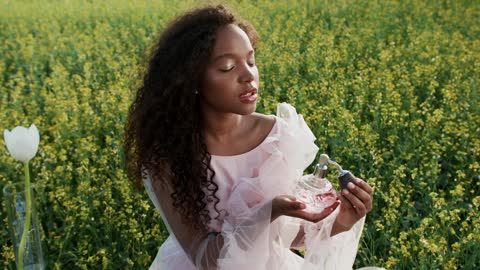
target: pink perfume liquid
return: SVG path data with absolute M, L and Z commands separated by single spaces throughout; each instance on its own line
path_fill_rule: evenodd
M 330 182 L 325 178 L 319 178 L 312 175 L 306 175 L 299 179 L 295 192 L 296 199 L 306 204 L 304 211 L 312 213 L 318 213 L 322 211 L 330 206 L 335 202 L 337 198 L 336 191 Z

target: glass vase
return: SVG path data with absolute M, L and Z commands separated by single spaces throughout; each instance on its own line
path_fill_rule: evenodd
M 25 183 L 7 184 L 3 190 L 8 218 L 8 222 L 10 234 L 12 240 L 15 256 L 17 269 L 22 269 L 20 268 L 31 270 L 43 270 L 45 267 L 42 249 L 40 226 L 35 207 L 34 190 L 34 186 L 30 185 L 31 215 L 30 226 L 25 238 L 25 248 L 23 254 L 23 265 L 20 260 L 20 254 L 19 250 L 26 221 L 26 200 Z

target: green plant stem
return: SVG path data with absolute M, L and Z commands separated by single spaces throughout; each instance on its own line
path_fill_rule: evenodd
M 25 179 L 25 196 L 26 208 L 25 221 L 23 229 L 22 237 L 20 242 L 19 253 L 19 263 L 18 265 L 20 270 L 24 270 L 24 264 L 23 259 L 25 251 L 27 236 L 30 229 L 31 217 L 31 207 L 32 203 L 31 200 L 30 187 L 30 183 L 29 166 L 28 161 L 24 163 Z

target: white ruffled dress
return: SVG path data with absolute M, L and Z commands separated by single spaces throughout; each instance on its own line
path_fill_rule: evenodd
M 325 219 L 317 223 L 306 222 L 300 219 L 282 216 L 271 223 L 271 199 L 278 195 L 293 195 L 295 180 L 299 178 L 315 158 L 318 148 L 314 143 L 315 137 L 306 124 L 302 116 L 295 114 L 285 119 L 276 116 L 276 122 L 266 139 L 254 149 L 246 153 L 233 156 L 212 156 L 211 165 L 215 172 L 214 178 L 219 188 L 217 195 L 220 200 L 217 209 L 223 210 L 219 219 L 209 224 L 210 232 L 198 249 L 194 257 L 186 253 L 175 237 L 182 232 L 171 227 L 155 195 L 150 178 L 145 178 L 144 183 L 150 198 L 160 213 L 170 234 L 167 240 L 162 244 L 150 269 L 173 270 L 213 269 L 230 270 L 264 269 L 273 270 L 319 270 L 352 269 L 364 223 L 364 218 L 357 222 L 351 230 L 330 237 L 330 233 L 339 208 Z M 299 230 L 304 230 L 305 234 L 304 242 L 305 254 L 304 259 L 290 250 Z M 224 240 L 214 258 L 210 258 L 206 248 L 219 233 Z M 212 217 L 216 216 L 213 207 L 209 206 Z

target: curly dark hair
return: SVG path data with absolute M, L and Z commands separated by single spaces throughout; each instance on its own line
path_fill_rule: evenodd
M 135 100 L 130 108 L 125 131 L 124 152 L 128 175 L 137 188 L 141 186 L 142 174 L 148 171 L 153 181 L 159 181 L 173 188 L 172 198 L 174 207 L 179 210 L 184 222 L 205 226 L 210 219 L 206 206 L 207 202 L 213 202 L 218 216 L 219 212 L 217 207 L 219 200 L 216 194 L 219 186 L 212 180 L 215 174 L 210 165 L 211 156 L 208 151 L 202 132 L 203 124 L 199 94 L 194 93 L 200 90 L 205 74 L 205 67 L 211 55 L 216 39 L 217 30 L 221 27 L 230 24 L 238 25 L 247 34 L 254 49 L 257 49 L 258 34 L 250 24 L 241 21 L 223 5 L 194 9 L 171 22 L 152 49 L 148 66 L 141 85 L 137 91 Z

